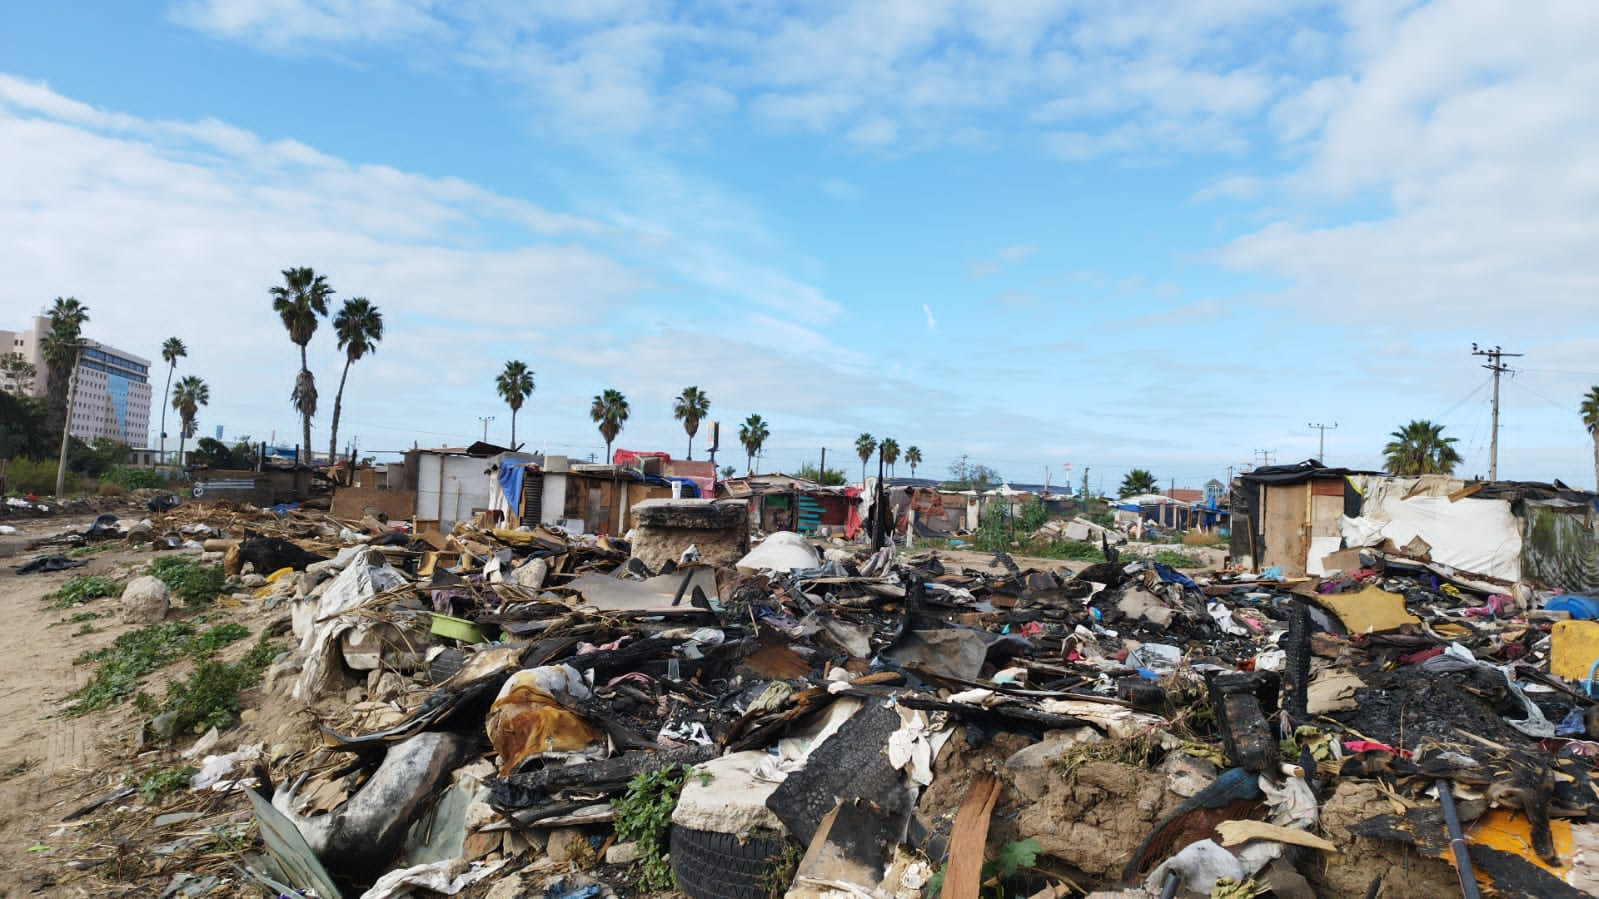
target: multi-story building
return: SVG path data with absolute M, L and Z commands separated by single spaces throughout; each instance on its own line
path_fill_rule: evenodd
M 151 409 L 151 390 L 148 378 L 150 361 L 91 339 L 85 338 L 79 356 L 76 387 L 69 415 L 70 434 L 88 442 L 105 436 L 136 448 L 147 444 Z M 0 331 L 0 353 L 16 353 L 37 368 L 29 394 L 42 397 L 49 392 L 49 373 L 41 348 L 41 339 L 49 331 L 49 318 L 38 315 L 28 331 Z M 0 389 L 15 390 L 20 386 L 7 377 Z

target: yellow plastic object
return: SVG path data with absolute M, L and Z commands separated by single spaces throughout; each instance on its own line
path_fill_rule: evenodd
M 1599 658 L 1599 621 L 1567 620 L 1555 622 L 1551 634 L 1551 649 L 1550 672 L 1557 676 L 1574 680 L 1580 680 L 1586 678 L 1595 660 Z
M 282 577 L 293 573 L 295 569 L 291 567 L 285 567 L 277 570 L 266 576 L 266 583 L 274 583 Z
M 1475 821 L 1465 827 L 1465 835 L 1468 842 L 1474 845 L 1484 846 L 1513 854 L 1563 880 L 1569 880 L 1572 873 L 1572 865 L 1552 866 L 1542 860 L 1531 848 L 1531 829 L 1527 817 L 1502 809 L 1490 809 Z M 1571 822 L 1556 817 L 1549 822 L 1554 850 L 1564 862 L 1572 859 L 1573 843 Z M 1479 881 L 1490 888 L 1493 884 L 1479 872 Z
M 1405 624 L 1421 624 L 1420 619 L 1407 612 L 1403 595 L 1387 592 L 1375 586 L 1369 586 L 1356 593 L 1330 594 L 1314 596 L 1314 600 L 1337 615 L 1351 634 L 1361 634 L 1394 630 Z
M 438 635 L 471 643 L 485 643 L 488 638 L 478 625 L 468 620 L 437 613 L 429 613 L 431 617 L 431 632 Z

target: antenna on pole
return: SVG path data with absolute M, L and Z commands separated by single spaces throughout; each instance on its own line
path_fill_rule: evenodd
M 1325 465 L 1325 432 L 1330 429 L 1334 430 L 1338 428 L 1338 424 L 1335 420 L 1331 425 L 1316 423 L 1310 423 L 1306 426 L 1311 429 L 1317 429 L 1320 433 L 1317 461 L 1321 462 Z

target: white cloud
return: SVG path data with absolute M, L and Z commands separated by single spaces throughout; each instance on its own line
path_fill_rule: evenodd
M 926 321 L 928 332 L 936 330 L 937 323 L 931 310 L 929 305 L 924 303 L 922 307 Z
M 0 74 L 0 228 L 14 237 L 0 245 L 0 264 L 13 274 L 0 290 L 5 308 L 32 311 L 56 295 L 75 294 L 91 307 L 88 335 L 150 358 L 165 336 L 181 335 L 192 349 L 183 367 L 210 382 L 213 400 L 205 419 L 257 437 L 298 432 L 286 392 L 297 354 L 270 308 L 267 291 L 285 267 L 309 265 L 328 276 L 340 299 L 365 294 L 384 310 L 388 336 L 376 356 L 353 369 L 345 405 L 369 447 L 431 433 L 474 433 L 472 415 L 496 409 L 491 376 L 505 358 L 524 358 L 541 374 L 539 403 L 578 383 L 614 382 L 629 390 L 658 383 L 662 371 L 697 370 L 708 387 L 736 379 L 745 391 L 781 391 L 803 365 L 814 371 L 865 363 L 799 322 L 827 320 L 841 308 L 815 286 L 728 246 L 612 207 L 590 217 L 552 210 L 453 178 L 434 178 L 376 165 L 354 165 L 293 142 L 269 143 L 220 123 L 167 123 L 94 110 L 39 85 Z M 653 343 L 648 372 L 637 349 L 660 326 L 688 327 L 684 292 L 710 302 L 719 328 L 745 328 L 753 336 L 743 341 Z M 327 401 L 314 429 L 325 435 L 338 365 L 326 324 L 309 349 Z M 713 228 L 760 230 L 752 213 L 734 204 L 707 199 L 724 217 Z M 576 339 L 575 334 L 600 334 L 611 344 Z M 756 356 L 774 360 L 758 370 L 748 364 Z M 783 319 L 751 310 L 781 310 Z

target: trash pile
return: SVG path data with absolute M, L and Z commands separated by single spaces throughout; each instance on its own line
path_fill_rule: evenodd
M 1577 896 L 1599 888 L 1599 714 L 1594 698 L 1599 598 L 1491 595 L 1368 555 L 1347 572 L 1288 580 L 1225 570 L 1194 578 L 1103 541 L 1104 560 L 1073 571 L 1024 567 L 1003 552 L 961 568 L 946 555 L 773 533 L 732 564 L 712 564 L 679 538 L 663 563 L 659 533 L 620 538 L 458 524 L 449 535 L 411 533 L 401 524 L 212 505 L 169 508 L 120 538 L 199 543 L 251 589 L 250 600 L 292 632 L 295 647 L 272 664 L 252 745 L 211 734 L 193 789 L 247 794 L 265 851 L 246 871 L 255 884 L 288 896 L 612 896 L 675 887 L 694 899 L 773 896 L 1314 896 L 1484 895 Z

